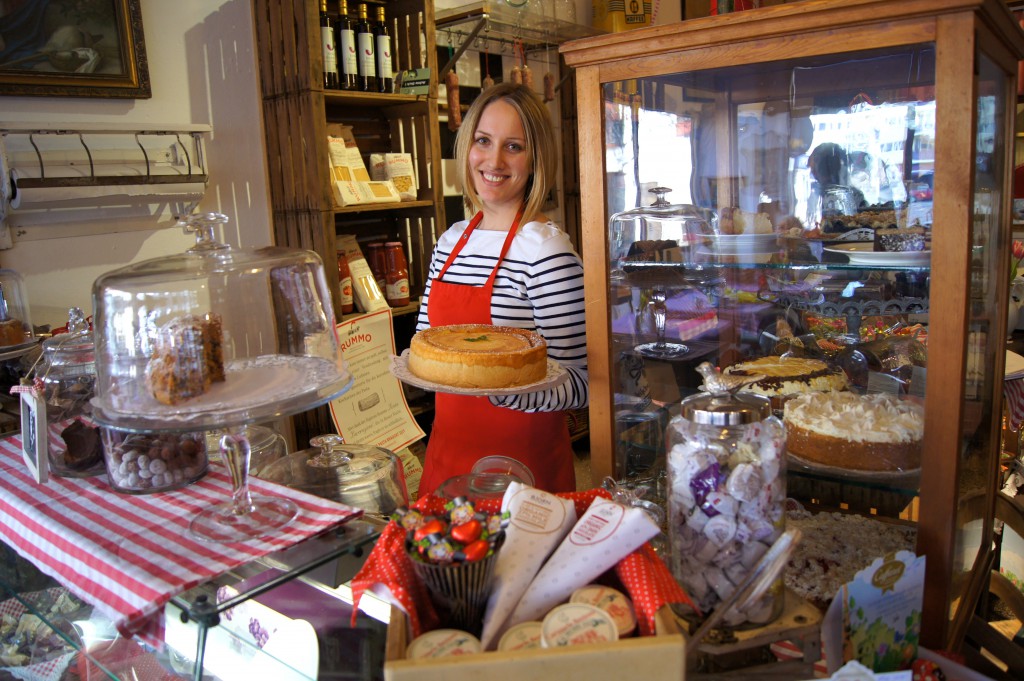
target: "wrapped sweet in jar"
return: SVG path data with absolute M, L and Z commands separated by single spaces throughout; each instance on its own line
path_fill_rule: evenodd
M 667 429 L 668 507 L 668 531 L 671 553 L 670 565 L 673 575 L 706 614 L 713 611 L 736 591 L 784 530 L 785 468 L 785 431 L 782 421 L 772 414 L 769 398 L 739 390 L 744 381 L 721 375 L 707 362 L 697 368 L 705 376 L 704 392 L 683 400 L 680 415 L 672 419 Z M 724 615 L 723 625 L 730 628 L 764 625 L 782 613 L 784 588 L 781 575 L 762 597 L 752 603 L 740 604 Z

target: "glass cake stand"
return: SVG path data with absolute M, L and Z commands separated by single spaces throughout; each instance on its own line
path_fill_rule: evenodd
M 218 542 L 235 542 L 265 536 L 290 524 L 297 515 L 297 506 L 287 498 L 251 495 L 248 482 L 250 448 L 244 425 L 288 416 L 322 405 L 347 391 L 354 381 L 342 357 L 335 330 L 332 304 L 320 256 L 310 251 L 274 247 L 249 250 L 232 248 L 215 240 L 214 231 L 229 221 L 225 215 L 210 213 L 189 217 L 182 225 L 186 232 L 195 234 L 197 243 L 183 254 L 141 262 L 102 275 L 94 284 L 97 387 L 92 416 L 102 427 L 131 432 L 221 430 L 220 450 L 232 482 L 232 500 L 200 511 L 191 522 L 190 532 L 201 539 Z
M 625 284 L 641 289 L 647 302 L 638 311 L 638 322 L 645 317 L 653 318 L 655 341 L 637 344 L 634 349 L 639 355 L 656 360 L 670 360 L 682 358 L 690 352 L 684 343 L 666 340 L 666 333 L 668 289 L 695 288 L 710 281 L 715 273 L 707 267 L 700 247 L 709 245 L 714 233 L 713 214 L 691 205 L 669 203 L 664 196 L 672 190 L 665 187 L 655 187 L 649 190 L 655 197 L 652 204 L 616 213 L 609 219 L 609 236 L 612 243 L 619 244 L 619 264 Z M 621 253 L 628 242 L 628 249 Z

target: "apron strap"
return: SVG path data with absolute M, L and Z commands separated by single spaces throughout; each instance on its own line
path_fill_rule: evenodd
M 436 278 L 437 280 L 441 280 L 454 260 L 477 227 L 482 220 L 483 216 L 482 212 L 478 212 L 471 220 L 466 230 L 453 249 Z M 511 246 L 512 241 L 518 229 L 523 213 L 523 206 L 517 213 L 504 242 L 495 267 L 487 280 L 487 284 L 492 284 L 496 276 L 497 270 Z

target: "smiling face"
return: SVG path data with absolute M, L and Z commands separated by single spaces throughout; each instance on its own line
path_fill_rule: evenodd
M 490 103 L 482 112 L 468 153 L 468 164 L 469 176 L 484 207 L 491 210 L 516 210 L 522 202 L 532 170 L 532 156 L 527 146 L 526 132 L 516 109 L 507 102 L 499 99 Z

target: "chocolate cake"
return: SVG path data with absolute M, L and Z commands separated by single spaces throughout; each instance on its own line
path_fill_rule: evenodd
M 66 451 L 64 455 L 64 464 L 69 469 L 77 471 L 85 470 L 97 464 L 102 460 L 103 452 L 99 429 L 100 428 L 88 425 L 77 419 L 60 433 L 66 447 Z
M 902 252 L 923 251 L 928 249 L 928 235 L 924 227 L 918 226 L 904 228 L 885 228 L 875 230 L 873 250 L 877 252 Z

